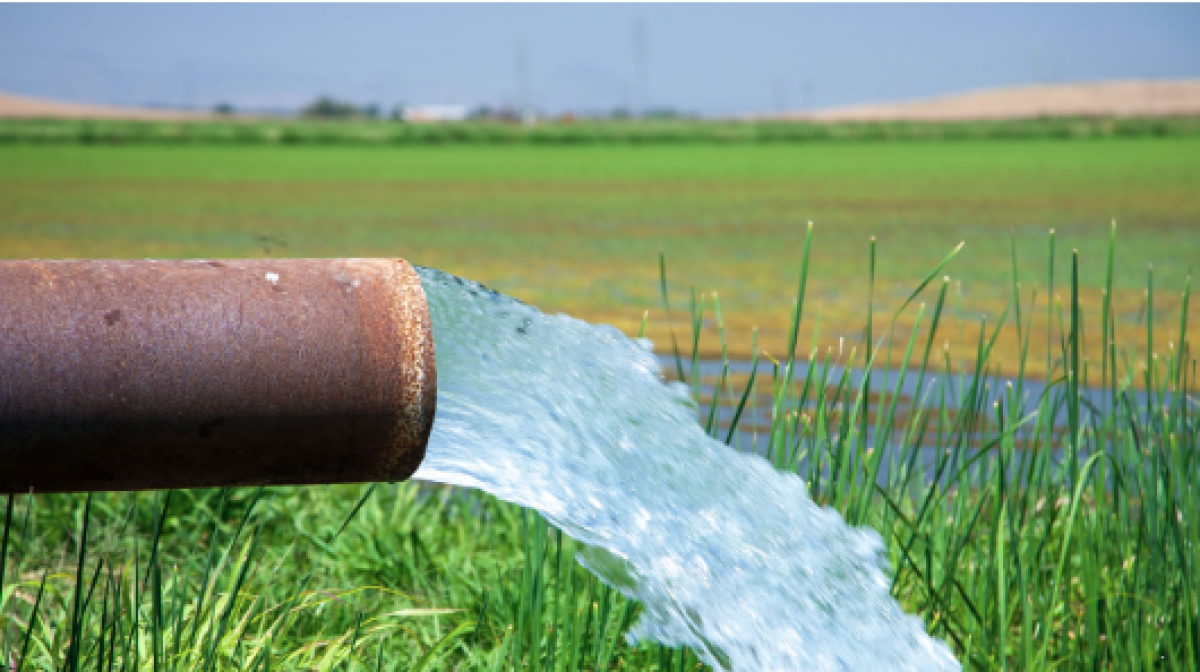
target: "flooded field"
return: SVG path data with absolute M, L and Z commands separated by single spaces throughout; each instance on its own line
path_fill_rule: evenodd
M 1200 138 L 1181 138 L 751 145 L 551 146 L 0 146 L 0 248 L 6 257 L 398 256 L 474 279 L 550 312 L 560 311 L 636 334 L 647 310 L 646 334 L 664 349 L 671 342 L 659 286 L 659 252 L 665 256 L 673 310 L 686 313 L 692 286 L 711 317 L 713 292 L 719 294 L 733 355 L 749 360 L 751 334 L 757 326 L 760 347 L 777 357 L 784 347 L 807 222 L 815 222 L 815 247 L 803 334 L 814 333 L 820 351 L 860 337 L 869 299 L 880 317 L 895 309 L 929 269 L 964 240 L 965 248 L 944 271 L 952 278 L 939 349 L 948 339 L 955 362 L 974 357 L 981 318 L 997 319 L 1011 299 L 1014 255 L 1020 292 L 1035 334 L 1058 328 L 1073 248 L 1081 253 L 1081 300 L 1092 312 L 1100 308 L 1110 225 L 1116 219 L 1122 254 L 1114 269 L 1113 304 L 1122 341 L 1145 337 L 1147 264 L 1154 262 L 1156 350 L 1166 349 L 1177 315 L 1184 276 L 1200 255 Z M 996 341 L 997 363 L 1012 374 L 1019 354 L 1015 329 L 1005 328 Z M 1047 270 L 1050 228 L 1056 229 L 1054 290 Z M 871 237 L 877 241 L 874 293 L 869 292 L 868 271 Z M 1042 375 L 1046 360 L 1031 356 L 1026 374 Z M 908 332 L 913 310 L 898 317 L 898 333 Z M 1098 337 L 1084 341 L 1093 360 L 1099 359 Z M 700 345 L 705 358 L 719 355 L 709 339 Z

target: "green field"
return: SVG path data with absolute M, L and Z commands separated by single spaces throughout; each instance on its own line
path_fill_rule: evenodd
M 1048 229 L 1057 229 L 1057 266 L 1066 269 L 1072 247 L 1080 250 L 1084 304 L 1097 307 L 1110 222 L 1116 220 L 1123 253 L 1114 275 L 1114 302 L 1119 328 L 1138 329 L 1150 262 L 1163 314 L 1175 306 L 1187 272 L 1200 255 L 1200 137 L 1152 139 L 998 140 L 802 144 L 513 146 L 49 145 L 0 145 L 0 248 L 4 257 L 398 256 L 469 277 L 542 307 L 636 331 L 644 311 L 651 311 L 647 333 L 661 344 L 669 338 L 659 309 L 658 254 L 664 252 L 676 288 L 673 305 L 687 306 L 686 287 L 720 295 L 734 353 L 748 357 L 750 329 L 761 325 L 760 343 L 778 355 L 791 305 L 796 265 L 807 222 L 813 221 L 820 253 L 813 261 L 809 319 L 820 317 L 820 344 L 858 339 L 867 300 L 867 256 L 871 236 L 879 240 L 875 306 L 887 308 L 961 240 L 967 245 L 946 271 L 955 278 L 953 305 L 962 307 L 963 331 L 946 335 L 970 359 L 975 343 L 973 328 L 982 314 L 999 315 L 1007 301 L 1013 243 L 1026 300 L 1037 290 L 1034 318 L 1045 316 Z M 1016 361 L 1015 337 L 1006 331 L 997 346 L 1001 361 Z
M 143 121 L 39 119 L 0 119 L 0 143 L 55 144 L 126 144 L 399 145 L 479 144 L 484 145 L 694 144 L 757 144 L 885 141 L 1140 138 L 1200 136 L 1200 116 L 1173 117 L 1054 117 L 938 122 L 891 121 L 869 122 L 820 122 L 789 120 L 707 120 L 669 117 L 640 119 L 558 119 L 529 125 L 481 120 L 452 123 L 404 123 L 394 120 L 352 120 L 234 117 L 194 121 Z
M 1200 256 L 1200 138 L 811 144 L 516 146 L 0 145 L 0 244 L 6 257 L 159 257 L 397 255 L 479 280 L 532 303 L 636 331 L 646 310 L 649 334 L 669 350 L 659 291 L 659 251 L 667 258 L 676 331 L 686 354 L 694 325 L 713 332 L 711 301 L 700 320 L 686 287 L 718 292 L 732 356 L 748 356 L 752 326 L 781 368 L 764 367 L 752 395 L 734 375 L 716 384 L 725 399 L 771 404 L 770 424 L 758 435 L 777 467 L 804 478 L 815 500 L 884 536 L 896 598 L 972 670 L 1193 670 L 1200 655 L 1199 479 L 1196 362 L 1185 331 L 1200 326 L 1184 294 L 1185 278 Z M 409 483 L 162 493 L 16 496 L 0 500 L 0 659 L 16 670 L 198 670 L 695 670 L 696 655 L 623 639 L 640 609 L 572 562 L 577 546 L 532 514 L 489 497 Z M 858 335 L 868 323 L 874 342 L 898 307 L 961 240 L 965 247 L 925 289 L 926 306 L 904 310 L 889 362 L 933 394 L 926 410 L 903 410 L 902 380 L 878 372 L 858 388 L 832 363 L 866 362 Z M 1023 361 L 1024 372 L 1055 378 L 1046 395 L 1024 398 L 1021 375 L 1000 404 L 987 404 L 985 386 Z M 833 351 L 793 382 L 786 344 L 795 334 L 804 360 L 812 338 Z M 791 322 L 810 220 L 815 221 L 801 321 Z M 1049 229 L 1056 228 L 1053 320 L 1047 325 Z M 1092 413 L 1080 391 L 1091 385 L 1118 391 Z M 900 451 L 877 488 L 886 442 Z M 873 296 L 869 291 L 871 236 L 878 240 Z M 713 357 L 723 344 L 708 337 L 697 352 Z M 988 314 L 986 341 L 975 341 L 981 313 Z M 1153 301 L 1146 301 L 1149 263 L 1154 263 Z M 928 444 L 934 465 L 914 468 Z M 1112 284 L 1111 314 L 1100 290 Z M 723 440 L 735 428 L 711 424 Z

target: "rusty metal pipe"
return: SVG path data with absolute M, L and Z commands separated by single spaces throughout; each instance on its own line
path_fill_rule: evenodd
M 401 259 L 293 259 L 285 260 L 155 261 L 0 261 L 0 493 L 184 488 L 262 484 L 306 484 L 406 479 L 420 464 L 433 421 L 436 389 L 433 336 L 424 291 L 412 267 Z

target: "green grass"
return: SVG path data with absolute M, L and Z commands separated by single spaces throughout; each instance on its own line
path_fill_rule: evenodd
M 1004 310 L 1013 236 L 1018 252 L 1017 277 L 1027 292 L 1036 284 L 1045 297 L 1043 238 L 1052 227 L 1088 260 L 1103 257 L 1112 219 L 1128 233 L 1112 279 L 1117 328 L 1127 337 L 1144 330 L 1144 279 L 1149 262 L 1163 286 L 1179 286 L 1200 253 L 1200 137 L 945 142 L 773 144 L 426 146 L 0 145 L 0 249 L 5 257 L 401 256 L 472 278 L 544 308 L 614 324 L 633 335 L 645 310 L 651 310 L 649 336 L 664 343 L 654 260 L 662 250 L 679 270 L 678 283 L 719 291 L 729 314 L 732 353 L 750 357 L 749 333 L 757 325 L 762 347 L 778 356 L 786 347 L 790 276 L 808 221 L 816 221 L 822 253 L 814 258 L 810 302 L 822 315 L 821 347 L 859 337 L 866 294 L 866 243 L 873 235 L 889 253 L 879 260 L 875 301 L 880 309 L 895 308 L 908 281 L 936 263 L 942 251 L 966 239 L 949 301 L 963 306 L 965 328 L 946 332 L 956 350 L 973 353 L 976 317 Z M 1083 268 L 1080 299 L 1090 310 L 1100 309 L 1103 268 Z M 1020 355 L 1015 337 L 1005 331 L 995 345 L 1009 371 Z M 1069 265 L 1069 249 L 1059 246 L 1056 264 Z M 1043 364 L 1032 361 L 1028 373 L 1044 376 Z M 1160 303 L 1160 315 L 1180 307 Z M 720 354 L 709 344 L 705 357 Z
M 789 320 L 781 325 L 789 346 L 764 375 L 740 390 L 726 374 L 717 386 L 737 406 L 755 398 L 753 385 L 770 392 L 774 422 L 763 440 L 775 466 L 805 478 L 815 499 L 840 511 L 850 523 L 876 527 L 886 540 L 894 595 L 952 647 L 968 669 L 1089 670 L 1195 669 L 1200 656 L 1198 445 L 1196 363 L 1186 323 L 1189 283 L 1170 290 L 1181 302 L 1166 348 L 1150 353 L 1146 339 L 1123 340 L 1108 301 L 1091 310 L 1082 306 L 1080 276 L 1099 266 L 1105 288 L 1115 283 L 1116 230 L 1097 257 L 1072 256 L 1043 279 L 1064 292 L 1049 332 L 1033 330 L 1030 316 L 1049 309 L 1044 297 L 1008 281 L 1009 307 L 982 327 L 973 366 L 959 366 L 959 353 L 930 347 L 952 329 L 950 282 L 941 275 L 962 265 L 954 251 L 909 280 L 894 309 L 864 314 L 869 343 L 893 332 L 897 316 L 911 315 L 912 328 L 872 348 L 819 353 L 803 377 L 794 375 L 816 322 L 810 293 L 821 248 L 810 236 L 795 250 L 801 277 Z M 0 561 L 0 655 L 21 669 L 457 669 L 461 670 L 696 669 L 693 655 L 645 645 L 630 648 L 621 636 L 639 609 L 586 575 L 572 560 L 576 546 L 533 515 L 487 497 L 409 484 L 129 494 L 15 496 L 8 499 Z M 998 334 L 1011 330 L 1019 342 L 1018 372 L 1043 357 L 1052 362 L 1053 382 L 1045 395 L 1025 400 L 1021 374 L 996 405 L 986 403 L 985 386 L 1001 387 L 993 350 Z M 877 373 L 852 386 L 830 363 L 881 369 L 886 363 L 920 379 L 931 405 L 900 420 L 895 408 L 903 380 Z M 700 297 L 688 315 L 674 314 L 681 343 L 718 335 L 716 349 L 724 348 L 727 310 Z M 1112 346 L 1098 359 L 1085 357 L 1083 324 L 1095 325 Z M 1091 385 L 1113 390 L 1112 404 L 1088 414 L 1080 390 Z M 862 272 L 877 303 L 876 246 L 871 243 Z M 933 442 L 933 471 L 917 468 L 917 445 Z M 679 376 L 691 383 L 695 362 L 679 358 Z M 1143 403 L 1132 393 L 1139 377 L 1151 395 Z M 1161 306 L 1162 283 L 1155 281 L 1150 311 Z M 952 375 L 932 376 L 931 364 L 939 358 Z M 888 479 L 876 486 L 883 460 L 891 460 Z M 934 301 L 920 304 L 924 284 L 930 285 Z
M 225 670 L 230 669 L 329 669 L 442 670 L 452 661 L 469 669 L 511 669 L 536 646 L 550 669 L 576 669 L 616 655 L 630 664 L 663 657 L 657 649 L 630 650 L 620 637 L 632 614 L 626 602 L 574 564 L 575 544 L 534 516 L 488 498 L 421 489 L 413 484 L 362 486 L 130 494 L 52 495 L 19 498 L 8 542 L 8 572 L 0 618 L 0 653 L 26 670 L 81 669 Z M 540 639 L 552 617 L 572 623 L 553 652 Z M 340 535 L 341 526 L 365 493 L 372 493 Z M 683 661 L 686 654 L 665 652 L 670 659 Z

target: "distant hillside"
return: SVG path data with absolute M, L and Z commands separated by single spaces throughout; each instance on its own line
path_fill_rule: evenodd
M 891 121 L 940 122 L 1023 119 L 1045 117 L 1160 117 L 1200 115 L 1200 79 L 1188 80 L 1151 80 L 1029 86 L 983 90 L 912 101 L 839 107 L 811 112 L 776 113 L 741 117 L 746 120 L 784 120 L 830 122 L 887 122 Z M 198 121 L 220 119 L 219 115 L 203 112 L 193 112 L 72 103 L 0 93 L 0 119 L 94 119 L 140 121 Z M 253 119 L 255 115 L 232 115 L 240 120 Z
M 756 116 L 755 119 L 785 119 L 834 122 L 853 121 L 958 121 L 1031 118 L 1053 116 L 1085 117 L 1100 116 L 1133 117 L 1153 117 L 1195 115 L 1200 114 L 1200 80 L 1151 81 L 1144 80 L 1072 84 L 1043 85 L 984 90 L 906 102 L 839 107 L 808 113 L 788 113 Z
M 0 118 L 32 118 L 139 120 L 152 121 L 180 121 L 213 119 L 214 115 L 206 113 L 134 108 L 63 102 L 0 93 Z

